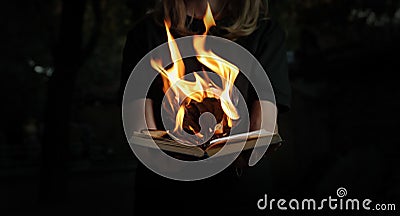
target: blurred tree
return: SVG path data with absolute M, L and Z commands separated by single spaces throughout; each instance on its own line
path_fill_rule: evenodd
M 48 83 L 48 91 L 47 102 L 45 110 L 45 128 L 43 140 L 42 153 L 43 159 L 41 177 L 41 194 L 44 202 L 54 202 L 66 197 L 67 181 L 68 176 L 67 161 L 69 138 L 69 125 L 71 114 L 71 110 L 72 98 L 77 72 L 82 63 L 83 52 L 82 43 L 82 34 L 83 18 L 86 2 L 85 0 L 64 0 L 62 3 L 62 10 L 60 30 L 58 45 L 55 50 L 55 70 Z

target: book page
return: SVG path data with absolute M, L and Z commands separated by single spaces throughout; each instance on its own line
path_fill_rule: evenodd
M 265 135 L 255 135 L 253 134 L 246 139 L 241 136 L 238 138 L 231 140 L 229 140 L 229 144 L 225 145 L 227 141 L 226 140 L 214 143 L 211 145 L 205 150 L 209 156 L 215 155 L 217 153 L 223 148 L 226 148 L 221 156 L 234 153 L 239 152 L 250 149 L 255 148 L 257 141 L 267 144 L 268 141 L 270 145 L 279 145 L 279 147 L 282 140 L 279 134 L 267 133 L 263 134 Z
M 129 141 L 130 144 L 140 145 L 144 147 L 153 148 L 159 148 L 162 150 L 189 155 L 197 157 L 201 157 L 204 156 L 204 152 L 200 147 L 196 146 L 192 146 L 184 145 L 179 143 L 174 140 L 165 138 L 158 138 L 152 137 L 147 134 L 144 134 L 140 132 L 134 132 L 134 134 Z M 152 145 L 153 141 L 156 145 L 156 146 Z
M 218 143 L 223 143 L 229 140 L 236 140 L 238 141 L 243 140 L 250 139 L 267 136 L 271 136 L 275 134 L 274 133 L 261 129 L 262 130 L 258 130 L 250 132 L 237 134 L 229 136 L 216 139 L 210 141 L 210 145 L 212 145 Z

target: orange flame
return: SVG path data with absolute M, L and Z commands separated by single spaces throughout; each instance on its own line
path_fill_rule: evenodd
M 216 26 L 216 24 L 212 14 L 211 8 L 209 4 L 207 4 L 206 14 L 205 15 L 203 19 L 203 21 L 205 25 L 206 29 L 204 35 L 208 34 L 209 29 L 213 26 Z
M 166 31 L 168 39 L 168 45 L 172 62 L 172 66 L 166 70 L 162 65 L 161 60 L 151 59 L 151 66 L 162 75 L 163 83 L 163 90 L 165 94 L 169 90 L 173 92 L 174 98 L 170 94 L 166 94 L 167 99 L 173 110 L 176 114 L 175 119 L 175 125 L 174 132 L 183 130 L 183 124 L 185 112 L 185 105 L 189 104 L 191 100 L 198 102 L 202 102 L 204 98 L 215 98 L 220 99 L 221 106 L 227 118 L 227 122 L 220 122 L 232 127 L 232 120 L 239 120 L 239 115 L 231 99 L 234 82 L 240 70 L 236 66 L 217 55 L 210 50 L 206 50 L 205 46 L 206 42 L 206 37 L 211 27 L 216 25 L 212 15 L 211 8 L 207 5 L 206 13 L 203 19 L 206 29 L 205 33 L 201 36 L 194 36 L 193 43 L 195 49 L 197 53 L 197 60 L 202 64 L 217 74 L 222 79 L 222 86 L 218 86 L 212 82 L 204 71 L 204 78 L 195 72 L 193 72 L 195 81 L 188 81 L 182 78 L 185 74 L 185 67 L 178 47 L 170 31 L 170 23 L 165 21 Z M 203 135 L 195 132 L 193 128 L 190 126 L 188 127 L 195 133 L 197 137 L 203 137 Z M 222 129 L 215 129 L 219 131 Z M 180 102 L 183 102 L 180 106 Z

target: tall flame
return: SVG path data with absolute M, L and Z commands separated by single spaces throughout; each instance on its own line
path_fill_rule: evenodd
M 203 21 L 205 25 L 206 29 L 204 35 L 207 35 L 209 31 L 209 30 L 212 26 L 216 26 L 216 24 L 212 14 L 211 8 L 209 4 L 207 4 L 206 14 L 205 15 L 203 19 Z
M 192 99 L 197 102 L 201 102 L 206 98 L 216 98 L 220 100 L 221 107 L 227 118 L 225 123 L 232 128 L 232 120 L 239 120 L 239 115 L 231 99 L 234 82 L 240 70 L 233 64 L 217 55 L 210 50 L 206 50 L 206 37 L 211 27 L 216 25 L 215 21 L 213 18 L 211 9 L 208 3 L 206 13 L 203 19 L 206 29 L 203 36 L 198 35 L 194 36 L 193 43 L 195 49 L 197 53 L 197 60 L 202 64 L 213 71 L 221 78 L 222 86 L 217 85 L 204 73 L 203 77 L 193 71 L 194 81 L 190 81 L 183 79 L 185 72 L 185 67 L 178 46 L 173 37 L 170 31 L 170 23 L 166 21 L 164 22 L 168 39 L 168 45 L 172 62 L 172 66 L 167 69 L 162 66 L 161 60 L 151 59 L 151 66 L 162 75 L 163 83 L 163 90 L 165 94 L 169 90 L 173 92 L 174 98 L 170 94 L 166 94 L 167 99 L 173 113 L 175 113 L 175 126 L 174 131 L 182 131 L 185 112 L 185 106 L 189 104 Z M 198 133 L 190 126 L 188 127 L 199 137 L 204 136 Z
M 211 50 L 206 50 L 205 45 L 206 41 L 206 37 L 202 37 L 194 36 L 194 47 L 197 47 L 199 49 L 196 49 L 198 55 L 197 56 L 198 61 L 216 73 L 225 80 L 222 87 L 223 90 L 220 96 L 221 104 L 222 108 L 229 118 L 228 124 L 231 128 L 232 124 L 231 118 L 235 120 L 239 118 L 237 111 L 231 100 L 232 89 L 233 89 L 235 79 L 239 73 L 239 70 L 236 66 L 215 54 Z M 203 35 L 207 35 L 210 28 L 216 25 L 212 15 L 211 9 L 208 4 L 206 14 L 203 20 L 206 27 L 206 31 Z

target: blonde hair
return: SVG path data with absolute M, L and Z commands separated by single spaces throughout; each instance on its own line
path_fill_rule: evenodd
M 224 16 L 231 18 L 230 23 L 226 26 L 219 27 L 227 33 L 221 36 L 233 40 L 244 36 L 248 36 L 256 30 L 259 18 L 267 18 L 268 12 L 268 4 L 267 0 L 226 0 L 225 5 L 222 12 Z M 183 36 L 196 34 L 189 29 L 186 21 L 187 15 L 186 5 L 184 0 L 161 0 L 161 1 L 156 8 L 155 12 L 158 23 L 164 19 L 170 21 L 172 30 Z

